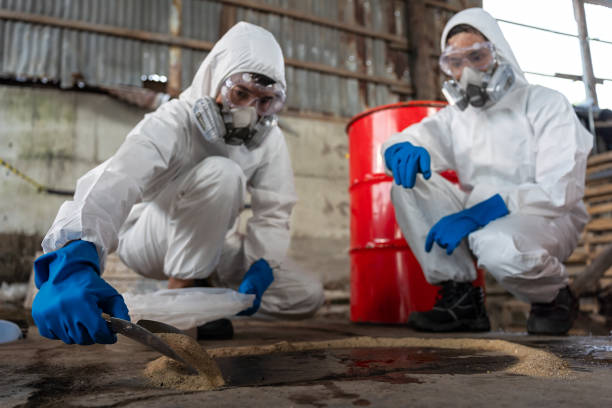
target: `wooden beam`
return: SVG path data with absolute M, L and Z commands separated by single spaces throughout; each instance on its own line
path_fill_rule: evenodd
M 52 26 L 115 36 L 123 38 L 128 38 L 172 46 L 176 46 L 205 51 L 210 51 L 215 43 L 165 34 L 155 33 L 118 27 L 71 20 L 66 20 L 53 17 L 4 10 L 0 10 L 0 18 Z M 284 64 L 298 68 L 325 73 L 342 77 L 358 79 L 369 82 L 392 86 L 395 93 L 410 95 L 413 91 L 409 84 L 399 80 L 382 77 L 372 76 L 363 73 L 355 72 L 326 65 L 293 59 L 286 59 Z
M 156 43 L 179 46 L 201 50 L 209 51 L 213 47 L 214 43 L 205 41 L 191 39 L 183 37 L 176 37 L 169 34 L 155 33 L 146 31 L 129 29 L 120 27 L 105 25 L 73 20 L 69 20 L 41 15 L 4 10 L 0 9 L 0 18 L 5 19 L 64 28 L 74 30 L 91 32 Z
M 565 260 L 564 263 L 584 263 L 588 260 L 589 256 L 589 255 L 583 248 L 581 249 L 577 248 L 570 256 L 570 257 Z
M 612 233 L 606 233 L 589 238 L 589 243 L 590 245 L 603 244 L 612 244 Z
M 592 187 L 586 187 L 584 196 L 587 198 L 610 194 L 612 193 L 612 184 L 606 184 L 604 185 Z
M 411 36 L 410 41 L 413 47 L 411 51 L 411 70 L 412 82 L 415 90 L 414 95 L 417 99 L 424 100 L 436 100 L 438 97 L 438 79 L 432 69 L 431 56 L 437 51 L 432 48 L 431 27 L 427 27 L 425 23 L 426 9 L 425 4 L 421 1 L 405 1 L 408 15 L 408 25 L 411 29 L 409 31 Z
M 586 226 L 586 230 L 592 232 L 612 231 L 612 219 L 610 218 L 598 218 L 590 221 Z
M 426 6 L 432 8 L 436 8 L 447 11 L 451 12 L 456 13 L 463 10 L 463 8 L 455 6 L 453 6 L 442 1 L 430 0 L 426 0 L 425 3 Z
M 591 205 L 587 206 L 587 210 L 588 214 L 592 216 L 604 213 L 612 212 L 612 203 L 602 203 L 604 204 L 595 205 Z
M 169 64 L 167 88 L 167 93 L 175 98 L 179 96 L 182 86 L 181 80 L 182 72 L 182 47 L 173 45 L 169 50 Z M 174 37 L 180 37 L 182 28 L 182 0 L 173 0 L 171 6 L 169 20 L 170 33 Z
M 612 162 L 612 151 L 602 153 L 593 155 L 589 157 L 587 161 L 587 165 L 588 167 L 597 165 L 603 163 L 608 162 Z
M 299 11 L 281 8 L 263 3 L 250 0 L 215 0 L 228 5 L 240 7 L 277 15 L 286 16 L 298 20 L 310 22 L 315 24 L 337 29 L 343 31 L 368 37 L 382 39 L 394 43 L 394 48 L 408 49 L 407 39 L 399 35 L 376 31 L 353 24 L 344 23 L 334 20 L 323 18 Z
M 590 197 L 585 200 L 586 201 L 591 205 L 595 205 L 598 204 L 612 201 L 612 194 L 605 194 L 603 195 L 594 197 Z
M 413 91 L 409 84 L 398 80 L 381 77 L 373 76 L 366 74 L 347 70 L 316 63 L 293 59 L 285 59 L 285 64 L 289 66 L 330 74 L 343 77 L 356 79 L 392 86 L 397 93 L 408 94 L 412 94 Z
M 603 163 L 599 165 L 587 167 L 586 174 L 589 175 L 612 169 L 612 163 L 608 162 L 610 163 Z

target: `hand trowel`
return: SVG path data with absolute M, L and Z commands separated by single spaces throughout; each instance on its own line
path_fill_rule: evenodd
M 138 324 L 135 324 L 125 320 L 109 316 L 103 313 L 102 316 L 105 320 L 112 331 L 123 335 L 151 348 L 166 356 L 179 362 L 185 366 L 191 374 L 197 375 L 198 371 L 183 359 L 167 344 L 160 338 L 145 328 Z M 152 321 L 152 322 L 162 324 L 174 329 L 174 333 L 180 333 L 180 330 L 160 322 L 156 322 Z

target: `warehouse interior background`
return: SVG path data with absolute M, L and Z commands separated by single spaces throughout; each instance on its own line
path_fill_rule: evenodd
M 612 0 L 0 0 L 0 324 L 0 407 L 228 407 L 465 406 L 612 407 L 612 267 L 612 180 Z M 232 318 L 232 337 L 199 339 L 194 348 L 218 365 L 227 384 L 211 391 L 181 391 L 168 384 L 149 382 L 145 370 L 165 357 L 121 335 L 114 345 L 73 346 L 41 337 L 30 314 L 34 294 L 33 261 L 41 252 L 41 242 L 63 202 L 71 198 L 78 178 L 113 155 L 141 118 L 188 87 L 197 68 L 219 38 L 238 21 L 251 22 L 272 31 L 282 48 L 286 62 L 287 104 L 278 117 L 290 152 L 299 200 L 292 214 L 290 256 L 304 269 L 314 272 L 324 285 L 325 303 L 314 317 L 299 321 Z M 573 284 L 583 279 L 579 315 L 568 336 L 527 335 L 526 324 L 531 305 L 516 299 L 486 273 L 486 305 L 492 331 L 477 333 L 421 333 L 400 322 L 389 324 L 351 319 L 351 276 L 353 272 L 353 196 L 350 190 L 353 159 L 383 161 L 379 154 L 354 155 L 349 123 L 378 107 L 410 101 L 428 101 L 426 107 L 443 107 L 442 82 L 446 79 L 439 69 L 440 37 L 444 26 L 457 11 L 481 6 L 497 20 L 529 81 L 563 92 L 595 142 L 586 170 L 585 201 L 590 217 L 576 249 L 565 262 Z M 136 289 L 151 292 L 168 284 L 139 277 L 111 253 L 103 277 L 122 293 Z M 390 315 L 387 302 L 361 307 Z M 12 339 L 3 341 L 4 327 L 13 327 Z M 375 270 L 369 283 L 380 279 L 385 271 Z M 251 215 L 248 209 L 240 215 L 243 222 Z M 363 283 L 363 292 L 376 292 Z
M 134 125 L 165 98 L 175 97 L 188 86 L 199 64 L 217 39 L 237 21 L 248 21 L 269 29 L 280 42 L 286 61 L 288 105 L 279 118 L 291 153 L 299 201 L 293 213 L 291 256 L 321 278 L 331 299 L 338 304 L 348 303 L 350 211 L 348 168 L 349 147 L 345 128 L 351 117 L 367 109 L 400 101 L 421 100 L 443 101 L 439 86 L 444 79 L 438 67 L 439 39 L 444 25 L 453 14 L 465 8 L 482 6 L 497 18 L 530 82 L 557 89 L 585 113 L 585 125 L 598 134 L 597 151 L 607 151 L 611 118 L 599 114 L 612 106 L 612 35 L 609 29 L 612 11 L 603 1 L 583 1 L 592 69 L 591 85 L 584 83 L 579 30 L 572 1 L 542 0 L 535 1 L 465 0 L 432 1 L 368 0 L 57 0 L 0 0 L 0 159 L 5 166 L 0 168 L 0 280 L 5 285 L 24 284 L 30 277 L 33 258 L 58 209 L 82 174 L 111 156 Z M 612 228 L 597 221 L 591 235 L 596 241 L 586 239 L 567 262 L 571 270 L 583 269 L 602 245 L 610 241 L 605 233 Z M 492 281 L 487 283 L 491 302 L 499 295 L 500 325 L 519 324 L 528 305 L 520 305 Z M 601 288 L 612 284 L 612 275 L 601 280 Z M 595 89 L 598 100 L 595 106 L 589 91 Z

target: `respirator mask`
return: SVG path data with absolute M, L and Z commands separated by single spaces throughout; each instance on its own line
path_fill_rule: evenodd
M 226 78 L 220 89 L 222 103 L 221 107 L 210 97 L 200 98 L 194 105 L 193 112 L 198 127 L 208 142 L 216 142 L 221 140 L 230 145 L 239 145 L 244 144 L 250 151 L 260 145 L 267 135 L 277 123 L 276 115 L 283 107 L 286 99 L 285 92 L 282 86 L 277 83 L 270 83 L 269 79 L 260 75 L 245 73 L 239 73 Z
M 487 42 L 480 42 L 464 48 L 447 47 L 441 56 L 439 62 L 441 70 L 453 79 L 445 81 L 442 87 L 442 92 L 450 104 L 456 106 L 461 110 L 465 110 L 469 104 L 477 108 L 482 107 L 488 102 L 496 102 L 500 100 L 515 82 L 515 76 L 510 64 L 498 61 L 493 43 Z

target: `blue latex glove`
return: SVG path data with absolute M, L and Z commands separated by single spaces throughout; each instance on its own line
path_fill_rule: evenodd
M 430 161 L 430 156 L 426 149 L 412 145 L 410 142 L 403 142 L 392 145 L 385 150 L 384 156 L 387 167 L 392 171 L 396 184 L 401 185 L 406 188 L 410 188 L 414 187 L 417 173 L 422 173 L 425 179 L 431 178 Z
M 260 259 L 253 263 L 247 272 L 237 292 L 248 294 L 255 294 L 256 296 L 252 307 L 238 313 L 237 315 L 245 315 L 249 316 L 254 314 L 260 307 L 262 295 L 274 280 L 272 269 L 269 265 L 267 261 L 263 259 Z
M 39 257 L 34 263 L 36 285 L 39 289 L 32 306 L 32 316 L 41 335 L 51 339 L 60 339 L 68 344 L 80 344 L 84 345 L 96 343 L 112 344 L 116 342 L 116 336 L 108 327 L 106 321 L 100 316 L 102 312 L 122 319 L 129 320 L 128 310 L 121 295 L 99 276 L 99 260 L 95 245 L 89 242 L 77 240 L 62 248 Z
M 425 248 L 428 253 L 432 248 L 435 241 L 440 247 L 445 248 L 448 255 L 452 254 L 455 248 L 460 244 L 461 240 L 472 232 L 488 224 L 488 223 L 509 213 L 506 204 L 500 195 L 496 194 L 490 198 L 472 207 L 444 217 L 437 222 L 430 230 L 426 240 Z

